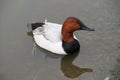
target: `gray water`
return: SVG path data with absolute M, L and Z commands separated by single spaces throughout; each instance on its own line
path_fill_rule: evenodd
M 112 69 L 116 59 L 120 54 L 120 8 L 120 1 L 118 0 L 0 0 L 0 80 L 72 80 L 104 80 L 105 77 L 109 76 L 109 70 L 111 70 Z M 80 41 L 81 46 L 81 50 L 77 53 L 70 56 L 65 56 L 55 55 L 40 48 L 36 47 L 35 47 L 34 51 L 36 52 L 32 53 L 33 48 L 33 44 L 34 42 L 32 37 L 28 32 L 27 26 L 26 28 L 27 23 L 38 21 L 44 21 L 45 17 L 46 19 L 47 17 L 48 21 L 59 23 L 63 23 L 63 21 L 69 16 L 74 16 L 80 18 L 86 25 L 97 30 L 93 32 L 81 31 L 74 32 Z

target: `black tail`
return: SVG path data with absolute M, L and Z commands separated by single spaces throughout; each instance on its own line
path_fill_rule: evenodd
M 27 24 L 27 27 L 32 29 L 33 30 L 34 30 L 39 27 L 44 27 L 42 26 L 46 23 L 40 22 L 35 22 L 37 23 L 33 23 Z

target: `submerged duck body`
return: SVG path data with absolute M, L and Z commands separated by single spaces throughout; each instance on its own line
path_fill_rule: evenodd
M 48 23 L 46 19 L 45 22 L 37 22 L 29 24 L 28 27 L 32 28 L 33 36 L 34 40 L 39 47 L 40 45 L 40 47 L 49 51 L 53 53 L 65 55 L 68 54 L 72 54 L 79 50 L 80 46 L 79 41 L 75 36 L 73 33 L 74 31 L 79 30 L 83 30 L 94 31 L 94 29 L 89 28 L 84 25 L 78 18 L 74 17 L 68 17 L 63 24 L 60 24 L 49 22 Z

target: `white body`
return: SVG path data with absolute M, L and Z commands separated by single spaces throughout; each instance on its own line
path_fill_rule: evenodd
M 42 26 L 44 27 L 39 27 L 34 30 L 33 29 L 33 33 L 34 37 L 33 35 L 34 40 L 39 47 L 40 45 L 40 47 L 49 51 L 53 53 L 66 55 L 67 54 L 64 50 L 62 46 L 61 32 L 62 26 L 61 24 L 58 24 L 45 21 L 45 25 Z

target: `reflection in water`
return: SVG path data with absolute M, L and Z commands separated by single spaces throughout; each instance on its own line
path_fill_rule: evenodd
M 74 59 L 76 58 L 79 53 L 79 51 L 73 54 L 67 55 L 66 55 L 63 57 L 63 55 L 60 55 L 54 54 L 41 48 L 36 45 L 36 46 L 32 48 L 36 48 L 35 49 L 33 53 L 35 53 L 32 55 L 37 56 L 38 56 L 42 53 L 45 53 L 47 58 L 47 56 L 48 56 L 54 59 L 57 58 L 59 58 L 64 57 L 62 58 L 61 63 L 61 69 L 65 76 L 69 78 L 75 78 L 86 72 L 92 72 L 92 69 L 90 68 L 80 68 L 77 66 L 73 64 Z M 29 36 L 33 36 L 31 32 L 28 32 L 27 35 Z
M 28 31 L 30 32 L 27 32 L 27 35 L 32 37 L 33 35 L 32 31 Z
M 77 53 L 69 55 L 64 56 L 61 61 L 61 69 L 65 76 L 69 78 L 75 78 L 86 72 L 92 72 L 92 69 L 90 68 L 80 68 L 72 63 L 77 56 L 79 52 L 77 52 Z

